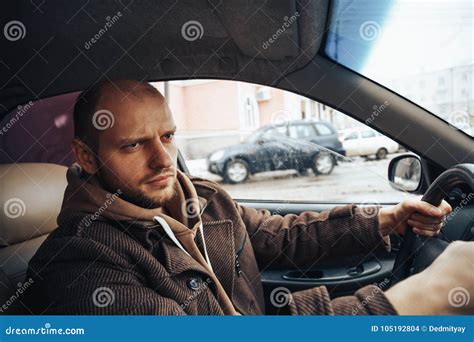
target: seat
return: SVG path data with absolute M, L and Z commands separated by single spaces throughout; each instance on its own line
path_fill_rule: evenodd
M 23 291 L 28 291 L 27 287 L 31 285 L 25 278 L 28 263 L 32 257 L 51 231 L 57 227 L 56 219 L 60 211 L 65 189 L 67 184 L 66 177 L 67 167 L 58 165 L 41 163 L 0 164 L 0 203 L 3 209 L 0 213 L 0 301 L 3 305 L 0 309 L 0 314 L 4 313 L 8 314 L 12 312 L 4 307 L 20 307 L 18 297 Z

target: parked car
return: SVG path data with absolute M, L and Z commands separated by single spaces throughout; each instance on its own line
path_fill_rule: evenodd
M 399 144 L 387 137 L 371 129 L 365 129 L 363 130 L 350 130 L 342 133 L 343 146 L 346 151 L 346 156 L 361 156 L 365 157 L 374 156 L 378 160 L 386 158 L 387 154 L 396 152 L 399 148 Z
M 337 163 L 336 156 L 331 151 L 336 152 L 340 155 L 346 155 L 338 138 L 336 130 L 329 123 L 317 122 L 293 121 L 288 124 L 276 126 L 269 125 L 261 128 L 249 136 L 243 143 L 225 148 L 212 153 L 208 158 L 208 168 L 210 172 L 222 176 L 226 182 L 234 184 L 244 182 L 252 174 L 268 171 L 294 169 L 303 175 L 310 167 L 316 175 L 329 175 Z

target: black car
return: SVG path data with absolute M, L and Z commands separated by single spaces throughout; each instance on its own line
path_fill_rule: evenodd
M 337 155 L 346 155 L 335 129 L 330 124 L 323 122 L 293 121 L 284 125 L 270 125 L 262 127 L 249 136 L 244 143 L 225 148 L 212 153 L 208 158 L 208 168 L 210 172 L 221 176 L 227 182 L 236 184 L 245 181 L 250 174 L 268 171 L 294 169 L 304 175 L 310 167 L 316 175 L 329 175 L 337 163 Z

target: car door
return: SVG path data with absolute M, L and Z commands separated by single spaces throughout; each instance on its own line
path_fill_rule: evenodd
M 257 158 L 265 161 L 267 171 L 276 170 L 283 170 L 291 168 L 291 159 L 290 154 L 291 148 L 286 140 L 287 130 L 287 125 L 272 127 L 265 130 L 258 142 L 259 145 L 257 153 Z

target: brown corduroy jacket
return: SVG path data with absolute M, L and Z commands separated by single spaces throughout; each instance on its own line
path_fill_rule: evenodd
M 49 236 L 30 262 L 27 279 L 34 278 L 34 285 L 27 291 L 24 304 L 34 314 L 185 315 L 223 315 L 215 287 L 207 270 L 179 248 L 168 238 L 159 225 L 148 222 L 117 222 L 99 219 L 85 224 L 84 214 L 72 215 Z M 265 315 L 265 303 L 259 270 L 281 267 L 309 267 L 318 261 L 337 256 L 368 252 L 378 248 L 384 248 L 384 242 L 378 230 L 377 217 L 366 218 L 356 206 L 344 206 L 322 213 L 306 212 L 299 215 L 272 215 L 268 210 L 257 210 L 240 206 L 222 189 L 215 183 L 197 178 L 191 178 L 204 209 L 201 213 L 207 250 L 213 270 L 238 312 L 244 315 Z M 354 295 L 331 300 L 325 286 L 293 293 L 280 312 L 294 315 L 371 314 L 396 314 L 394 308 L 377 287 L 370 285 L 358 290 Z M 198 234 L 196 243 L 201 250 L 202 244 Z

